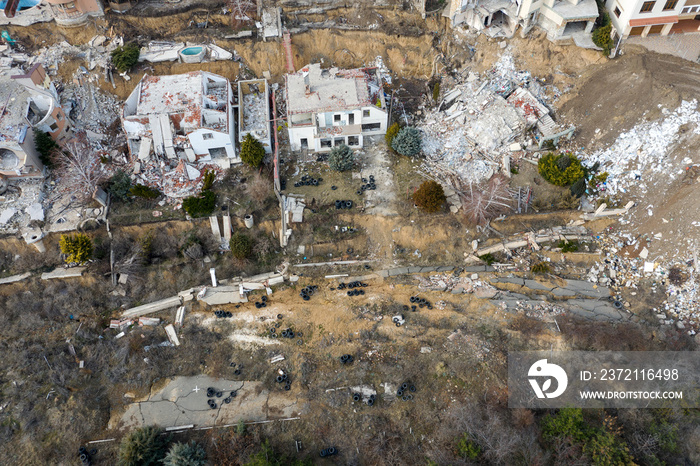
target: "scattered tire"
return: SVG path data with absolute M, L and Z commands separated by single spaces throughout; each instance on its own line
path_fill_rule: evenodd
M 289 391 L 291 388 L 292 387 L 288 384 L 284 386 L 284 390 L 287 391 Z
M 337 453 L 337 449 L 335 447 L 331 447 L 327 449 L 329 455 L 335 455 Z
M 302 344 L 303 346 L 303 341 L 304 340 L 301 339 L 297 340 L 297 345 L 301 346 Z
M 303 334 L 300 330 L 298 333 L 297 331 L 297 336 L 299 337 L 303 337 Z
M 367 404 L 368 406 L 372 406 L 374 403 L 374 399 L 371 398 L 367 400 Z
M 327 454 L 328 454 L 326 449 L 322 449 L 319 454 L 320 454 L 320 458 L 321 456 L 322 458 L 327 456 Z
M 409 387 L 409 391 L 412 392 L 416 392 L 416 389 L 415 385 L 410 385 Z
M 281 322 L 280 324 L 279 322 L 275 324 L 275 328 L 279 328 L 281 326 Z
M 216 396 L 217 398 L 221 398 L 223 396 L 223 392 L 219 391 L 217 391 Z
M 229 404 L 231 402 L 231 398 L 229 397 L 228 397 L 224 399 L 224 403 L 227 404 Z
M 621 309 L 623 307 L 623 303 L 620 301 L 615 301 L 614 300 L 613 305 L 616 309 Z
M 412 296 L 411 298 L 410 296 L 410 301 L 411 303 L 415 303 L 416 299 L 416 298 Z
M 261 298 L 261 302 L 266 303 L 268 299 L 267 296 L 262 296 Z
M 408 400 L 407 396 L 402 396 L 402 400 L 404 401 L 408 401 Z
M 352 248 L 348 248 L 347 251 L 348 254 L 352 254 L 354 251 L 354 249 Z
M 279 374 L 276 378 L 277 383 L 282 383 L 284 380 L 284 378 L 280 375 Z
M 402 382 L 401 388 L 402 390 L 406 390 L 408 388 L 408 384 L 404 382 L 403 384 Z
M 242 372 L 238 369 L 237 369 L 235 370 L 234 371 L 234 375 L 240 375 L 241 373 Z
M 237 395 L 237 391 L 233 390 L 235 391 L 231 391 L 229 397 L 231 398 L 235 398 Z
M 282 314 L 278 314 L 277 316 L 278 317 L 276 318 L 281 320 L 283 317 L 283 315 Z
M 211 388 L 207 388 L 207 397 L 211 398 L 212 397 L 214 396 L 216 392 L 215 389 L 210 387 Z
M 357 394 L 357 393 L 353 395 L 353 401 L 358 402 L 362 399 L 361 398 L 360 394 Z
M 337 186 L 333 185 L 332 187 L 331 185 L 331 190 L 337 190 Z
M 401 325 L 401 323 L 399 322 L 395 322 L 395 326 L 398 327 L 402 326 Z
M 409 306 L 407 305 L 403 305 L 403 307 L 402 307 L 404 311 L 408 311 L 409 310 Z

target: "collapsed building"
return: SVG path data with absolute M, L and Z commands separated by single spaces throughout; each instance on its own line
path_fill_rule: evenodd
M 145 75 L 124 103 L 122 114 L 122 124 L 128 140 L 128 149 L 132 159 L 137 158 L 142 162 L 148 161 L 152 153 L 158 158 L 168 160 L 176 164 L 181 160 L 191 163 L 213 163 L 225 169 L 240 161 L 235 149 L 235 122 L 233 114 L 233 103 L 234 95 L 228 79 L 208 72 L 197 71 L 179 75 L 157 76 Z
M 549 140 L 556 144 L 563 138 L 570 138 L 574 131 L 574 127 L 560 128 L 551 117 L 549 108 L 543 103 L 544 92 L 540 85 L 527 73 L 515 72 L 511 57 L 505 56 L 481 78 L 475 73 L 470 73 L 465 80 L 456 82 L 452 89 L 445 93 L 440 105 L 427 113 L 418 128 L 423 132 L 422 148 L 425 155 L 424 164 L 426 171 L 446 185 L 460 190 L 469 185 L 482 183 L 498 172 L 510 177 L 510 157 L 520 157 L 527 148 L 536 149 Z
M 333 147 L 343 144 L 353 147 L 363 147 L 365 137 L 384 135 L 387 129 L 387 107 L 383 89 L 381 75 L 377 68 L 367 68 L 347 70 L 340 70 L 336 68 L 322 69 L 320 64 L 310 64 L 295 73 L 286 75 L 286 97 L 288 132 L 291 148 L 296 151 L 305 150 L 320 152 L 330 151 Z
M 13 69 L 0 76 L 0 100 L 3 106 L 0 116 L 0 173 L 8 178 L 43 177 L 43 166 L 35 146 L 34 130 L 48 133 L 56 142 L 64 139 L 70 132 L 70 123 L 59 103 L 58 95 L 54 86 L 46 75 L 43 66 L 36 64 L 25 74 L 8 75 L 18 72 Z
M 24 26 L 39 22 L 46 22 L 53 19 L 58 25 L 66 27 L 78 27 L 83 25 L 92 17 L 104 16 L 104 9 L 101 0 L 48 0 L 44 3 L 40 0 L 5 0 L 0 15 L 0 24 L 10 24 Z M 118 2 L 129 0 L 112 0 Z M 110 6 L 114 5 L 110 1 Z
M 448 18 L 452 27 L 463 25 L 492 37 L 512 37 L 520 26 L 523 36 L 536 25 L 547 31 L 547 37 L 551 40 L 572 39 L 580 46 L 592 46 L 591 33 L 599 13 L 595 0 L 451 0 L 443 12 L 443 16 Z

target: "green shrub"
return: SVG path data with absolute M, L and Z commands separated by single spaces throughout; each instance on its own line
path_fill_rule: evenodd
M 345 143 L 332 148 L 328 159 L 330 168 L 339 172 L 350 170 L 354 167 L 354 155 L 352 150 Z
M 139 47 L 135 44 L 131 43 L 117 48 L 111 52 L 112 62 L 116 69 L 120 72 L 125 72 L 130 70 L 138 61 L 140 52 Z
M 569 154 L 557 154 L 550 152 L 540 158 L 538 165 L 539 174 L 546 180 L 551 183 L 558 186 L 569 186 L 581 178 L 585 177 L 585 171 L 580 161 L 576 156 Z
M 203 466 L 207 464 L 206 459 L 206 453 L 202 446 L 194 442 L 184 444 L 179 442 L 178 442 L 171 445 L 171 446 L 162 462 L 166 466 Z
M 562 240 L 558 242 L 558 247 L 561 248 L 561 253 L 575 252 L 579 250 L 579 246 L 580 246 L 578 241 L 572 241 Z
M 93 249 L 92 242 L 88 236 L 83 234 L 72 234 L 70 235 L 62 235 L 59 240 L 59 244 L 61 252 L 66 255 L 66 263 L 75 263 L 82 264 L 88 261 L 92 255 Z
M 476 461 L 482 452 L 481 447 L 474 443 L 469 437 L 466 433 L 458 440 L 457 449 L 458 454 L 462 459 L 470 461 Z
M 413 195 L 413 202 L 427 212 L 431 213 L 438 212 L 446 200 L 446 197 L 443 189 L 441 185 L 434 181 L 430 180 L 422 183 L 418 190 L 415 191 Z
M 477 257 L 490 266 L 497 261 L 494 255 L 490 253 L 488 253 Z
M 396 135 L 397 135 L 401 128 L 399 124 L 400 123 L 393 123 L 387 130 L 387 131 L 385 135 L 385 140 L 388 147 L 391 148 L 392 146 L 392 142 Z
M 155 199 L 159 197 L 161 193 L 157 189 L 144 185 L 140 184 L 136 184 L 131 187 L 130 192 L 132 196 L 138 197 L 146 199 Z
M 128 433 L 122 440 L 119 447 L 118 456 L 118 466 L 144 466 L 160 464 L 164 456 L 167 443 L 167 439 L 160 435 L 162 432 L 160 428 L 152 426 L 145 427 L 136 429 Z
M 548 263 L 548 262 L 543 261 L 535 264 L 531 267 L 531 272 L 536 274 L 540 274 L 549 273 L 550 271 L 550 267 Z
M 434 84 L 432 95 L 434 103 L 435 102 L 437 102 L 439 98 L 440 94 L 440 83 L 439 81 Z
M 34 130 L 34 140 L 36 149 L 39 154 L 39 158 L 42 163 L 49 168 L 53 167 L 52 153 L 60 147 L 58 145 L 48 133 L 40 131 Z
M 421 152 L 422 137 L 420 131 L 412 127 L 403 127 L 393 139 L 391 147 L 398 153 L 405 156 L 413 157 L 417 155 Z
M 185 212 L 192 217 L 202 217 L 209 216 L 214 212 L 216 201 L 216 195 L 212 190 L 201 191 L 199 196 L 191 196 L 184 199 L 182 206 Z
M 202 191 L 211 190 L 213 186 L 213 184 L 216 178 L 216 172 L 212 170 L 207 170 L 204 175 L 203 178 L 203 182 Z
M 120 169 L 108 180 L 107 186 L 107 190 L 111 195 L 114 198 L 121 201 L 127 201 L 129 197 L 131 188 L 132 186 L 130 177 L 127 173 Z
M 603 55 L 609 56 L 614 45 L 611 35 L 612 29 L 612 24 L 608 24 L 593 31 L 592 38 L 594 44 L 603 49 Z
M 258 168 L 263 162 L 265 155 L 265 151 L 263 145 L 249 133 L 247 133 L 241 145 L 240 157 L 242 161 L 253 168 Z
M 253 243 L 250 237 L 244 234 L 236 233 L 232 235 L 229 244 L 231 252 L 234 257 L 238 259 L 244 259 L 251 255 Z

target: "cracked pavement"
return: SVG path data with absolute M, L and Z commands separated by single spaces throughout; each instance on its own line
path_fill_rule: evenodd
M 233 381 L 201 375 L 192 377 L 177 377 L 172 379 L 162 388 L 153 391 L 146 397 L 129 404 L 123 413 L 112 413 L 110 427 L 132 428 L 155 424 L 164 428 L 193 424 L 198 427 L 231 424 L 235 424 L 241 419 L 248 421 L 259 421 L 279 419 L 297 416 L 301 409 L 293 392 L 269 390 L 259 381 Z M 211 409 L 207 403 L 207 387 L 211 387 L 223 393 L 221 398 L 213 397 L 217 404 L 216 409 Z M 238 393 L 229 404 L 224 404 L 224 399 L 234 390 Z

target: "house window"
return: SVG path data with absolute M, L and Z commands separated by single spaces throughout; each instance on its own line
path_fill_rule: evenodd
M 54 123 L 50 125 L 50 127 L 51 131 L 55 131 L 58 130 L 58 126 L 57 123 L 54 122 Z
M 320 143 L 321 148 L 331 148 L 332 146 L 332 140 L 330 139 L 322 139 L 321 138 Z
M 348 146 L 359 146 L 359 136 L 348 136 Z
M 339 114 L 335 114 L 334 117 L 334 122 L 340 122 L 341 120 L 341 115 Z
M 376 131 L 381 129 L 381 123 L 372 123 L 370 124 L 363 124 L 362 127 L 362 131 Z
M 684 7 L 681 12 L 681 14 L 685 14 L 690 13 L 691 7 Z
M 301 138 L 300 140 L 300 144 L 302 149 L 307 149 L 308 147 L 308 139 L 306 138 Z
M 354 125 L 354 115 L 355 114 L 351 113 L 349 114 L 348 115 L 348 124 L 350 125 Z
M 59 112 L 56 117 L 58 121 L 64 120 L 63 119 L 63 114 Z
M 209 140 L 213 139 L 213 134 L 211 133 L 203 133 L 202 137 L 203 137 L 204 140 Z
M 620 7 L 615 7 L 614 12 L 615 16 L 619 18 L 621 14 L 621 12 L 619 8 Z
M 664 6 L 663 11 L 674 10 L 678 2 L 677 0 L 667 0 Z
M 644 2 L 640 10 L 640 13 L 649 12 L 651 12 L 654 7 L 655 3 L 655 1 L 646 1 L 648 2 Z
M 370 116 L 370 110 L 367 109 L 362 111 L 362 116 L 366 118 Z
M 345 138 L 343 137 L 339 137 L 341 138 L 334 138 L 334 145 L 337 146 L 343 144 L 345 144 Z

